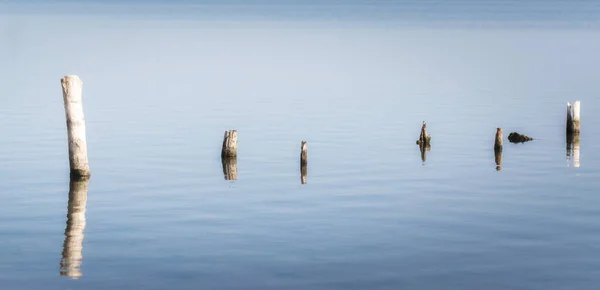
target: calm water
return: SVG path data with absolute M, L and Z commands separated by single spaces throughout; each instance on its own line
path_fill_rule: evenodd
M 597 289 L 600 285 L 600 116 L 599 112 L 600 30 L 593 28 L 599 6 L 583 2 L 570 6 L 559 0 L 539 11 L 529 4 L 521 15 L 517 6 L 498 11 L 498 4 L 468 6 L 463 0 L 447 17 L 439 17 L 443 8 L 430 3 L 430 12 L 413 3 L 406 13 L 423 16 L 408 24 L 391 20 L 403 6 L 375 9 L 364 15 L 358 10 L 333 5 L 334 18 L 326 18 L 327 10 L 306 8 L 295 14 L 294 6 L 269 6 L 280 13 L 265 18 L 253 8 L 253 17 L 243 17 L 217 5 L 211 19 L 197 20 L 189 6 L 143 6 L 117 13 L 119 6 L 108 5 L 94 13 L 95 6 L 55 6 L 49 12 L 33 4 L 0 4 L 0 37 L 0 287 L 4 289 Z M 75 73 L 84 80 L 84 102 L 92 177 L 88 184 L 73 184 L 69 198 L 68 156 L 60 77 Z M 567 157 L 564 127 L 566 101 L 582 100 L 582 131 L 578 164 Z M 225 180 L 219 153 L 224 130 L 239 130 L 238 180 Z M 497 172 L 492 145 L 496 127 L 504 128 L 505 140 L 501 170 Z M 416 141 L 423 119 L 434 139 L 424 163 Z M 298 158 L 301 140 L 308 140 L 309 156 L 307 183 L 302 185 Z M 519 131 L 537 139 L 527 144 L 511 144 L 505 139 L 510 131 Z M 536 25 L 515 26 L 519 19 Z

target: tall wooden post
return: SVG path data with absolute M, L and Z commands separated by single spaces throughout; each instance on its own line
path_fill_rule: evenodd
M 82 103 L 82 81 L 78 76 L 70 75 L 62 78 L 61 81 L 66 119 L 68 137 L 69 159 L 71 176 L 76 177 L 86 177 L 90 176 L 90 172 L 88 160 L 85 121 Z
M 229 131 L 225 131 L 223 143 L 221 156 L 224 157 L 236 157 L 237 155 L 237 130 L 227 130 Z
M 86 224 L 86 217 L 85 217 L 87 197 L 89 179 L 85 178 L 71 178 L 69 189 L 69 196 L 67 216 L 67 223 L 65 231 L 65 237 L 63 245 L 62 258 L 60 264 L 60 275 L 70 277 L 73 279 L 77 279 L 82 276 L 80 269 L 83 257 L 82 252 L 82 247 L 84 235 L 84 231 Z

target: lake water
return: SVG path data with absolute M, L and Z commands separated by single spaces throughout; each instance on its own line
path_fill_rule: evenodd
M 599 5 L 576 1 L 537 2 L 523 6 L 507 0 L 503 4 L 416 4 L 411 2 L 370 6 L 290 6 L 270 4 L 255 6 L 206 4 L 207 11 L 187 3 L 154 5 L 5 3 L 0 6 L 0 288 L 4 289 L 597 289 L 600 284 L 600 113 L 600 55 Z M 70 186 L 65 119 L 59 78 L 70 73 L 82 77 L 91 180 Z M 581 99 L 582 131 L 576 160 L 569 156 L 564 134 L 566 103 Z M 220 155 L 224 130 L 238 129 L 237 180 L 225 180 Z M 424 162 L 415 141 L 424 120 L 434 139 Z M 505 140 L 501 168 L 496 167 L 493 144 L 496 127 L 503 127 Z M 301 183 L 299 157 L 301 140 L 308 141 L 309 160 L 305 185 Z M 510 144 L 505 137 L 514 130 L 536 138 L 527 144 Z M 394 15 L 409 15 L 399 22 Z

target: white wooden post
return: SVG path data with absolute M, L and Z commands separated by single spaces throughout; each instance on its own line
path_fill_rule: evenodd
M 82 252 L 82 247 L 84 235 L 84 231 L 86 224 L 86 216 L 85 218 L 88 187 L 89 179 L 72 178 L 70 183 L 68 207 L 67 220 L 67 225 L 65 231 L 65 238 L 63 246 L 62 258 L 60 264 L 60 275 L 70 277 L 73 279 L 77 279 L 82 276 L 80 269 L 83 257 Z
M 90 172 L 88 160 L 85 121 L 82 103 L 82 81 L 78 76 L 70 75 L 62 78 L 61 81 L 66 119 L 68 137 L 69 159 L 71 176 L 76 177 L 86 177 L 90 176 Z

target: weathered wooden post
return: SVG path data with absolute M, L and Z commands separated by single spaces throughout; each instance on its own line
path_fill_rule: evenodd
M 88 160 L 86 135 L 85 122 L 82 103 L 82 81 L 78 76 L 70 75 L 62 78 L 61 80 L 68 135 L 69 160 L 71 177 L 85 177 L 90 176 L 90 172 Z
M 227 130 L 229 131 L 225 131 L 223 143 L 221 156 L 224 157 L 236 157 L 237 155 L 237 130 Z
M 430 146 L 431 136 L 430 134 L 427 134 L 425 121 L 423 121 L 423 122 L 420 135 L 419 138 L 416 143 L 419 145 L 424 146 Z
M 307 162 L 308 164 L 307 142 L 305 141 L 301 141 L 301 148 L 300 161 L 301 169 L 300 167 L 301 173 L 301 184 L 306 184 L 307 182 Z
M 237 180 L 238 176 L 237 172 L 237 157 L 222 157 L 222 163 L 224 178 L 226 180 Z
M 82 276 L 80 269 L 83 257 L 82 252 L 82 247 L 84 235 L 83 233 L 86 225 L 86 217 L 85 217 L 87 197 L 89 179 L 85 178 L 71 178 L 69 189 L 69 196 L 67 216 L 67 223 L 65 231 L 65 237 L 63 245 L 62 258 L 60 264 L 60 275 L 70 277 L 73 279 L 77 279 Z
M 570 103 L 567 103 L 567 120 L 566 129 L 567 135 L 575 134 L 579 134 L 580 132 L 580 101 L 575 101 L 572 107 Z
M 300 162 L 301 164 L 305 164 L 306 166 L 308 157 L 307 154 L 307 143 L 306 141 L 302 141 L 301 143 L 301 147 Z

